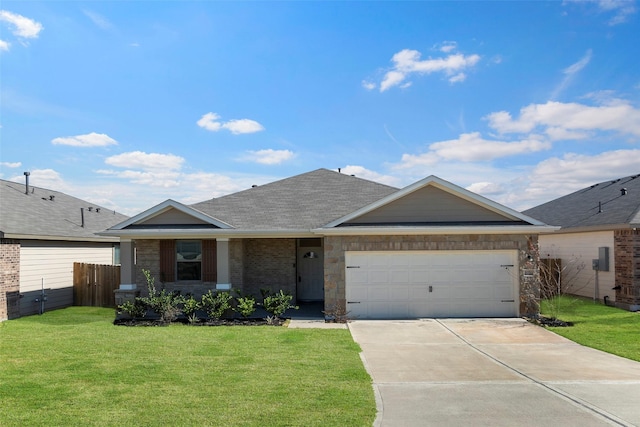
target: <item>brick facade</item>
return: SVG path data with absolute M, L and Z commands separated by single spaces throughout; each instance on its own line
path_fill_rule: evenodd
M 296 239 L 230 239 L 229 246 L 229 263 L 231 284 L 233 288 L 243 293 L 260 297 L 260 289 L 265 288 L 275 292 L 281 290 L 296 296 Z M 191 293 L 198 298 L 210 289 L 215 289 L 215 283 L 199 282 L 160 282 L 160 240 L 136 240 L 136 283 L 138 288 L 143 296 L 147 295 L 147 284 L 141 269 L 149 270 L 155 281 L 157 289 L 179 290 L 183 294 Z
M 344 305 L 346 296 L 345 281 L 345 251 L 394 251 L 433 250 L 518 250 L 520 270 L 520 315 L 533 314 L 539 312 L 539 272 L 536 264 L 538 257 L 538 236 L 498 235 L 420 235 L 418 236 L 337 236 L 325 237 L 324 255 L 325 263 L 325 307 L 332 307 Z M 533 261 L 528 260 L 529 255 L 533 257 Z
M 256 296 L 260 296 L 260 289 L 265 288 L 275 292 L 281 290 L 296 297 L 296 239 L 244 239 L 244 273 L 243 292 Z
M 640 310 L 640 230 L 634 229 L 628 229 L 624 230 L 615 230 L 614 235 L 615 283 L 618 288 L 616 291 L 616 304 L 623 308 L 635 311 Z
M 0 321 L 16 318 L 20 316 L 19 298 L 20 270 L 20 242 L 7 239 L 0 239 Z

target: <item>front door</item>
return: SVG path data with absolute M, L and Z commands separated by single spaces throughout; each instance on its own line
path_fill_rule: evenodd
M 323 250 L 321 246 L 320 239 L 301 239 L 298 249 L 297 264 L 298 277 L 297 292 L 297 299 L 303 301 L 320 301 L 324 300 L 324 279 L 323 256 Z M 314 243 L 314 247 L 309 245 Z

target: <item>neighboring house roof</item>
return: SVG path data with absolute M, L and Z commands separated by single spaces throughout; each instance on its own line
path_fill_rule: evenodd
M 606 229 L 627 228 L 640 226 L 640 173 L 622 178 L 601 182 L 530 209 L 524 211 L 525 214 L 552 225 L 561 226 L 561 230 L 570 229 L 577 231 L 581 229 Z
M 325 169 L 319 169 L 314 171 L 189 206 L 168 200 L 102 233 L 130 238 L 158 237 L 171 238 L 195 238 L 214 235 L 221 238 L 234 236 L 277 237 L 332 234 L 447 233 L 489 232 L 506 233 L 536 232 L 541 228 L 550 228 L 541 222 L 440 179 L 432 176 L 400 190 L 396 188 Z
M 0 237 L 15 239 L 59 240 L 78 241 L 117 241 L 117 239 L 102 237 L 94 233 L 101 231 L 125 220 L 126 216 L 89 202 L 71 196 L 61 192 L 29 185 L 29 193 L 26 195 L 26 185 L 0 179 Z

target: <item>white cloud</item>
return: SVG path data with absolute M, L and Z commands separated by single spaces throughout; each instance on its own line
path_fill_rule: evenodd
M 74 136 L 54 138 L 51 142 L 55 145 L 66 145 L 78 147 L 95 147 L 113 145 L 117 145 L 118 142 L 105 134 L 100 134 L 93 132 L 88 134 Z
M 9 168 L 17 168 L 22 166 L 22 163 L 20 162 L 0 162 L 0 165 Z
M 611 13 L 614 15 L 608 20 L 608 24 L 612 26 L 627 22 L 629 16 L 634 14 L 637 10 L 635 5 L 637 1 L 633 0 L 565 0 L 565 4 L 575 3 L 574 4 L 582 5 L 595 4 L 601 13 Z
M 421 60 L 421 53 L 415 50 L 403 49 L 392 56 L 393 67 L 385 74 L 380 85 L 380 92 L 384 92 L 390 88 L 398 85 L 411 75 L 416 74 L 420 75 L 441 72 L 450 77 L 449 81 L 453 83 L 465 80 L 463 70 L 469 69 L 476 65 L 480 60 L 480 56 L 476 54 L 470 55 L 466 55 L 459 53 L 451 54 L 442 58 L 430 58 L 425 60 Z M 452 47 L 451 42 L 446 42 L 449 43 L 445 49 L 445 52 L 450 52 L 455 46 Z
M 631 105 L 627 100 L 615 99 L 603 105 L 592 106 L 576 103 L 564 103 L 551 101 L 544 104 L 532 104 L 521 109 L 518 119 L 513 119 L 509 112 L 502 111 L 489 114 L 486 118 L 489 122 L 490 127 L 502 134 L 515 133 L 528 133 L 539 127 L 551 137 L 564 135 L 581 136 L 585 137 L 589 136 L 589 131 L 612 131 L 640 137 L 640 110 Z
M 440 158 L 446 160 L 454 160 L 467 162 L 484 161 L 489 161 L 499 158 L 541 151 L 546 150 L 551 148 L 551 144 L 539 136 L 531 135 L 528 139 L 517 141 L 503 141 L 487 140 L 482 138 L 479 132 L 460 134 L 458 139 L 433 143 L 428 148 Z
M 466 187 L 467 190 L 475 193 L 480 194 L 486 197 L 494 196 L 503 194 L 505 192 L 505 188 L 502 184 L 498 183 L 490 182 L 476 182 Z
M 9 23 L 13 28 L 12 33 L 19 38 L 37 38 L 40 32 L 43 28 L 42 24 L 27 17 L 4 10 L 0 10 L 0 20 Z
M 368 90 L 372 90 L 376 88 L 376 84 L 370 81 L 364 80 L 363 80 L 361 84 L 362 84 L 362 87 Z
M 448 53 L 449 53 L 456 50 L 457 48 L 457 42 L 453 41 L 444 41 L 438 48 L 441 52 Z
M 83 12 L 95 25 L 104 30 L 111 29 L 113 26 L 111 22 L 103 16 L 95 12 L 88 10 L 83 10 Z
M 264 128 L 261 124 L 256 121 L 248 119 L 239 119 L 237 120 L 231 120 L 223 124 L 222 127 L 229 130 L 232 134 L 243 134 L 259 132 L 264 130 Z
M 56 171 L 52 169 L 30 169 L 29 184 L 35 186 L 63 192 L 67 191 L 69 187 L 63 180 L 60 174 Z M 25 178 L 23 174 L 9 178 L 11 181 L 18 182 L 25 182 Z
M 253 151 L 248 151 L 246 155 L 239 160 L 249 161 L 267 165 L 273 165 L 280 164 L 288 160 L 292 159 L 295 155 L 292 151 L 286 150 L 282 150 L 265 149 L 261 150 Z
M 592 51 L 590 48 L 586 53 L 580 60 L 573 64 L 563 70 L 563 73 L 565 76 L 563 80 L 553 92 L 550 98 L 552 100 L 556 99 L 565 88 L 569 86 L 575 75 L 585 68 L 587 64 L 591 61 L 592 55 Z
M 480 132 L 460 134 L 459 139 L 438 142 L 430 144 L 428 152 L 421 154 L 403 154 L 400 164 L 393 166 L 398 169 L 411 168 L 419 166 L 432 166 L 443 161 L 476 162 L 493 160 L 499 158 L 537 152 L 550 149 L 552 144 L 540 136 L 532 135 L 527 139 L 516 141 L 499 141 L 482 139 Z
M 465 79 L 466 81 L 466 74 L 464 73 L 460 73 L 453 76 L 448 79 L 450 83 L 456 83 L 463 82 Z
M 197 125 L 207 130 L 215 132 L 225 128 L 234 134 L 243 134 L 259 132 L 264 130 L 264 127 L 256 121 L 248 119 L 243 119 L 231 120 L 223 123 L 219 121 L 220 117 L 218 114 L 211 112 L 205 114 L 197 121 Z
M 381 174 L 377 172 L 367 169 L 362 166 L 352 165 L 348 165 L 341 169 L 341 173 L 349 175 L 353 175 L 359 178 L 377 182 L 391 186 L 397 187 L 401 185 L 401 179 L 398 177 L 387 175 Z
M 8 51 L 10 47 L 10 43 L 7 42 L 3 40 L 0 40 L 0 51 Z
M 115 167 L 135 169 L 140 169 L 144 171 L 164 170 L 169 171 L 179 170 L 185 161 L 182 157 L 171 154 L 147 153 L 139 151 L 118 154 L 105 159 L 105 163 Z

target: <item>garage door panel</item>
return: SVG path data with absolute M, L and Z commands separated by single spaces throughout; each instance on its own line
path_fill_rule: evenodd
M 518 316 L 518 279 L 514 274 L 517 270 L 517 251 L 398 251 L 394 252 L 346 252 L 347 268 L 346 274 L 347 282 L 346 286 L 347 300 L 361 302 L 347 306 L 352 315 L 362 318 L 400 318 L 433 317 Z

